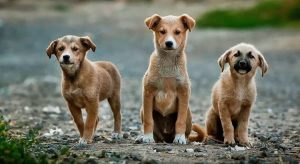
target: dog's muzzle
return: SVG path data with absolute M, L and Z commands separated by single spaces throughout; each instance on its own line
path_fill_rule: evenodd
M 252 67 L 250 64 L 250 62 L 246 60 L 242 60 L 238 61 L 234 66 L 234 68 L 238 73 L 242 74 L 245 74 L 251 71 Z

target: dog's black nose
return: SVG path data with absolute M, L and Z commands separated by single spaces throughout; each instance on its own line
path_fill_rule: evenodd
M 69 55 L 64 55 L 63 58 L 64 61 L 69 61 L 70 57 Z
M 246 65 L 246 61 L 240 61 L 239 63 L 240 67 L 245 67 Z
M 172 48 L 173 44 L 173 42 L 171 41 L 166 41 L 165 43 L 166 47 L 171 48 Z

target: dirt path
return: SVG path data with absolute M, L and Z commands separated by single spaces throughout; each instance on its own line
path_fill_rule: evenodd
M 158 144 L 146 145 L 133 143 L 135 139 L 140 133 L 139 109 L 141 104 L 141 79 L 147 67 L 149 55 L 153 49 L 152 36 L 151 32 L 144 27 L 143 19 L 157 12 L 162 15 L 187 13 L 195 17 L 205 11 L 218 5 L 206 2 L 187 5 L 182 3 L 172 6 L 157 4 L 128 4 L 105 2 L 96 2 L 68 5 L 44 1 L 39 4 L 33 4 L 25 2 L 12 7 L 0 9 L 0 68 L 1 72 L 0 87 L 0 111 L 11 123 L 16 131 L 26 132 L 29 128 L 36 127 L 41 128 L 40 137 L 42 141 L 38 151 L 43 151 L 64 162 L 81 161 L 97 162 L 104 163 L 109 161 L 121 163 L 126 161 L 134 163 L 144 162 L 193 163 L 198 162 L 211 163 L 220 162 L 237 163 L 241 162 L 256 163 L 299 163 L 300 157 L 300 87 L 300 74 L 299 70 L 300 62 L 300 31 L 295 29 L 275 29 L 271 28 L 241 31 L 202 29 L 195 30 L 190 33 L 187 50 L 188 56 L 188 68 L 192 83 L 192 95 L 190 103 L 193 114 L 193 121 L 204 125 L 204 114 L 210 103 L 210 89 L 219 76 L 219 69 L 216 63 L 218 56 L 231 46 L 239 42 L 247 42 L 254 43 L 264 54 L 270 65 L 270 70 L 264 78 L 257 76 L 258 98 L 251 116 L 249 135 L 254 147 L 250 149 L 224 147 L 223 145 L 211 143 L 207 145 L 193 143 L 183 146 L 179 146 L 171 144 Z M 114 62 L 119 68 L 123 77 L 122 96 L 122 108 L 124 139 L 120 141 L 111 141 L 110 134 L 113 125 L 111 112 L 106 102 L 101 104 L 101 124 L 96 136 L 94 144 L 84 149 L 77 150 L 71 147 L 78 141 L 78 135 L 60 94 L 60 71 L 54 59 L 49 60 L 44 52 L 50 40 L 66 34 L 85 35 L 91 35 L 98 47 L 95 54 L 91 53 L 87 56 L 93 60 L 108 60 Z M 44 134 L 55 128 L 61 129 L 63 133 L 43 138 Z M 69 155 L 56 156 L 63 145 L 71 148 Z M 218 6 L 225 7 L 229 4 L 223 3 Z M 239 5 L 252 5 L 235 2 Z

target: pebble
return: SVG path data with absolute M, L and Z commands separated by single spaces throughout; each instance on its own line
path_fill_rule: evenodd
M 85 163 L 88 164 L 97 164 L 97 158 L 92 156 L 88 158 Z
M 280 140 L 280 138 L 278 137 L 271 137 L 269 140 L 270 142 L 275 143 L 279 142 Z
M 170 146 L 167 146 L 163 147 L 156 147 L 153 149 L 157 152 L 168 152 L 173 150 L 174 149 Z
M 194 149 L 190 148 L 186 149 L 185 148 L 185 152 L 189 153 L 193 153 L 194 151 Z
M 125 139 L 128 139 L 130 137 L 130 133 L 129 132 L 125 132 L 123 135 L 124 140 Z
M 133 160 L 137 161 L 141 161 L 143 158 L 143 156 L 141 154 L 133 152 L 133 153 L 130 154 L 130 158 Z

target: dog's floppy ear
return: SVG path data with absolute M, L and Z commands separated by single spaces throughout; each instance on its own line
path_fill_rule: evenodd
M 93 52 L 95 52 L 96 48 L 96 46 L 92 41 L 90 38 L 91 37 L 86 36 L 84 37 L 80 37 L 80 40 L 83 45 L 84 46 L 88 49 L 86 50 L 92 49 Z
M 157 14 L 155 14 L 150 17 L 146 18 L 144 22 L 145 22 L 145 23 L 148 28 L 154 30 L 152 29 L 156 28 L 159 23 L 161 19 L 161 17 Z
M 180 16 L 180 20 L 181 20 L 185 28 L 189 30 L 190 31 L 194 28 L 195 24 L 195 20 L 190 16 L 186 14 L 184 14 Z
M 58 41 L 59 40 L 55 40 L 51 42 L 46 50 L 46 52 L 49 58 L 51 58 L 51 55 L 57 53 L 55 51 Z
M 256 52 L 258 52 L 259 64 L 258 66 L 261 68 L 262 73 L 262 77 L 263 77 L 265 73 L 266 73 L 268 69 L 268 65 L 263 55 L 258 51 Z
M 222 73 L 224 70 L 224 66 L 228 61 L 228 57 L 230 54 L 231 53 L 231 49 L 228 49 L 230 50 L 226 50 L 220 57 L 219 56 L 218 63 L 221 68 Z

